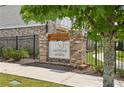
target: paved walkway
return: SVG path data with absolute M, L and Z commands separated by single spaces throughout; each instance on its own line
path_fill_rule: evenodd
M 40 67 L 26 66 L 18 64 L 8 63 L 0 62 L 0 72 L 7 73 L 15 75 L 27 77 L 41 80 L 49 81 L 58 83 L 67 85 L 71 86 L 80 87 L 102 87 L 102 77 L 93 76 L 89 75 L 81 74 L 70 72 L 63 71 L 59 70 L 44 68 Z M 115 80 L 115 85 L 116 87 L 123 86 L 124 86 L 124 81 Z

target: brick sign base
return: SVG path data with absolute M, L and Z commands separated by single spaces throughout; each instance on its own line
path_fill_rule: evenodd
M 40 40 L 40 44 L 39 42 L 40 48 L 40 62 L 42 63 L 46 63 L 44 62 L 49 63 L 62 64 L 66 65 L 79 66 L 85 63 L 86 59 L 86 41 L 83 37 L 81 33 L 76 34 L 78 35 L 72 36 L 74 37 L 69 36 L 69 32 L 67 35 L 67 33 L 51 34 L 47 35 L 46 33 L 42 34 L 41 34 L 39 38 Z M 48 48 L 49 50 L 48 44 L 50 40 L 69 40 L 70 42 L 70 58 L 69 60 L 63 59 L 49 58 L 48 54 L 49 52 Z M 61 35 L 65 35 L 65 39 L 64 37 L 63 39 L 64 36 Z

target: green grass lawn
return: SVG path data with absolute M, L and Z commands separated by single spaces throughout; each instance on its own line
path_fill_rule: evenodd
M 122 62 L 124 62 L 124 52 L 122 51 L 118 51 L 116 54 L 116 58 Z
M 124 51 L 116 51 L 116 59 L 122 62 L 124 62 Z M 93 60 L 92 61 L 91 65 L 92 63 L 95 64 L 95 58 L 93 56 L 93 52 L 89 52 L 88 54 L 87 52 L 87 61 L 89 58 L 89 61 Z M 97 50 L 97 54 L 102 53 L 103 53 L 103 50 L 99 49 Z M 97 62 L 102 62 L 98 60 L 97 60 Z
M 103 62 L 99 60 L 95 61 L 97 60 L 92 56 L 94 55 L 93 52 L 89 52 L 88 54 L 87 52 L 86 59 L 88 64 L 93 65 L 97 65 L 95 64 L 100 65 L 104 64 L 103 63 Z
M 87 56 L 87 63 L 91 65 L 92 70 L 95 71 L 95 72 L 100 74 L 101 76 L 103 72 L 103 62 L 99 60 L 95 61 L 97 60 L 93 57 L 93 52 L 89 52 L 89 54 L 88 52 L 86 58 Z
M 38 80 L 33 79 L 19 76 L 13 75 L 2 73 L 0 73 L 0 87 L 64 87 L 65 85 L 55 83 L 51 82 L 44 81 Z M 10 83 L 12 80 L 15 80 L 20 82 L 20 84 L 16 85 L 14 85 Z

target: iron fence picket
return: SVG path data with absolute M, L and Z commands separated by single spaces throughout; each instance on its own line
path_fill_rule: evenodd
M 97 45 L 97 41 L 95 41 L 95 48 L 96 46 L 95 51 L 95 66 L 97 66 L 97 50 L 98 46 Z
M 16 50 L 18 50 L 18 36 L 16 36 Z

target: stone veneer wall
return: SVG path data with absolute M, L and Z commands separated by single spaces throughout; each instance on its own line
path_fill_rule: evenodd
M 45 31 L 45 26 L 32 26 L 30 27 L 24 27 L 12 28 L 8 28 L 0 29 L 0 37 L 7 37 L 20 36 L 33 35 L 39 35 L 39 33 L 43 33 L 41 32 Z

